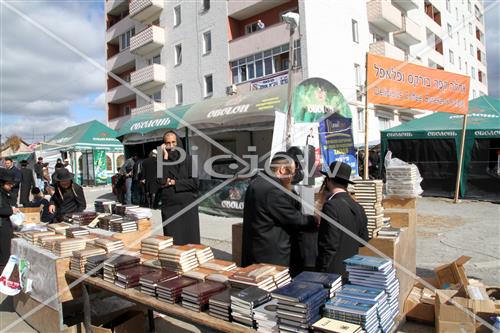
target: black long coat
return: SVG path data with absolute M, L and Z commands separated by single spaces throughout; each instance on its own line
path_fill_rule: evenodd
M 148 193 L 155 193 L 159 190 L 159 185 L 157 181 L 157 157 L 149 157 L 142 162 L 141 179 L 145 180 L 145 191 Z
M 364 246 L 326 220 L 322 218 L 318 234 L 318 252 L 317 269 L 322 272 L 345 274 L 345 267 L 344 260 L 358 253 L 359 246 Z M 353 200 L 347 192 L 341 192 L 336 194 L 324 204 L 322 212 L 326 215 L 364 240 L 368 242 L 367 218 L 362 206 Z
M 32 188 L 36 186 L 32 170 L 28 168 L 21 168 L 20 194 L 20 203 L 24 206 L 29 203 L 29 196 Z
M 174 165 L 163 165 L 163 178 L 159 180 L 160 185 L 163 187 L 161 191 L 161 207 L 164 235 L 173 237 L 175 245 L 196 244 L 200 244 L 200 234 L 198 204 L 192 207 L 181 215 L 173 218 L 177 214 L 195 201 L 198 195 L 199 186 L 197 177 L 192 177 L 192 160 L 188 155 L 185 160 Z M 167 178 L 175 179 L 175 185 L 169 186 L 165 185 Z M 170 221 L 165 225 L 166 220 Z
M 10 256 L 11 242 L 13 235 L 13 231 L 12 224 L 9 218 L 13 213 L 11 204 L 11 200 L 10 193 L 6 192 L 3 188 L 0 188 L 0 265 L 5 266 Z
M 55 205 L 56 209 L 55 216 L 56 221 L 62 221 L 65 215 L 84 211 L 86 208 L 86 201 L 83 189 L 80 185 L 73 183 L 69 189 L 61 190 L 57 187 L 55 192 L 50 201 L 50 205 Z
M 314 217 L 302 215 L 300 203 L 286 193 L 286 189 L 281 185 L 278 179 L 273 177 L 265 178 L 259 174 L 255 179 L 251 181 L 245 195 L 245 200 L 243 224 L 242 265 L 244 267 L 254 263 L 266 263 L 286 266 L 290 266 L 292 246 L 291 239 L 298 231 L 299 227 L 314 226 Z

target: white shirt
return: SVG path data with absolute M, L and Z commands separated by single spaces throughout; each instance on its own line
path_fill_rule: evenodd
M 65 169 L 67 169 L 71 174 L 72 172 L 72 167 L 69 163 L 66 167 L 65 165 Z

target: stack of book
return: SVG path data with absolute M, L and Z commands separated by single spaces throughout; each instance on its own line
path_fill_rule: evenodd
M 218 272 L 210 269 L 198 267 L 182 274 L 183 276 L 195 279 L 202 282 L 206 280 L 206 277 L 209 275 Z
M 278 324 L 280 331 L 293 332 L 309 332 L 310 325 L 319 320 L 321 311 L 329 293 L 325 290 L 324 286 L 316 283 L 303 282 L 299 281 L 294 281 L 284 287 L 277 289 L 271 294 L 273 298 L 277 300 L 278 304 L 277 316 L 278 320 Z
M 82 236 L 87 235 L 90 233 L 88 229 L 81 227 L 72 227 L 67 229 L 66 230 L 66 236 L 70 238 L 74 238 L 78 236 Z
M 91 276 L 96 276 L 102 278 L 103 278 L 103 270 L 104 262 L 110 258 L 112 256 L 109 254 L 104 254 L 100 255 L 94 256 L 89 256 L 85 265 L 85 273 Z
M 179 277 L 166 281 L 157 283 L 156 291 L 157 297 L 159 300 L 167 302 L 172 304 L 180 302 L 181 298 L 182 290 L 187 287 L 195 284 L 199 282 L 197 280 L 185 277 Z
M 368 219 L 368 229 L 369 237 L 372 238 L 376 236 L 378 231 L 383 225 L 383 209 L 382 205 L 383 193 L 383 184 L 382 180 L 356 180 L 354 185 L 355 195 L 354 194 L 355 199 L 364 209 Z
M 55 235 L 55 232 L 53 231 L 30 231 L 32 232 L 27 232 L 23 233 L 23 238 L 33 245 L 37 245 L 38 239 L 38 238 L 42 236 Z
M 151 256 L 158 257 L 160 251 L 164 249 L 173 245 L 173 238 L 169 236 L 162 236 L 158 235 L 141 240 L 141 250 L 140 250 L 142 254 L 151 255 Z
M 255 286 L 267 291 L 271 291 L 277 288 L 273 277 L 276 272 L 276 267 L 272 265 L 262 264 L 254 264 L 243 268 L 239 268 L 235 270 L 233 275 L 229 278 L 229 282 L 233 288 L 240 289 L 244 289 L 251 286 Z
M 53 252 L 56 256 L 63 257 L 71 256 L 74 250 L 75 251 L 81 250 L 85 249 L 86 245 L 86 241 L 83 239 L 72 238 L 70 239 L 66 239 L 56 240 L 55 243 L 55 247 Z
M 208 307 L 209 303 L 209 298 L 213 295 L 226 289 L 225 285 L 221 283 L 209 281 L 205 281 L 187 287 L 183 289 L 181 294 L 182 302 L 182 306 L 186 308 L 194 311 L 199 312 L 205 311 Z
M 99 238 L 94 241 L 95 245 L 104 249 L 109 253 L 115 251 L 119 250 L 124 248 L 124 244 L 122 240 L 120 239 L 115 238 L 111 237 L 108 237 L 104 238 Z
M 363 332 L 361 326 L 343 321 L 333 319 L 326 317 L 324 317 L 312 325 L 313 331 L 320 333 L 359 333 Z
M 106 252 L 104 249 L 96 247 L 86 247 L 84 250 L 74 251 L 72 256 L 70 260 L 70 270 L 77 273 L 85 273 L 85 266 L 89 257 L 101 255 L 105 254 Z
M 110 223 L 110 231 L 115 232 L 122 233 L 133 232 L 138 230 L 137 221 L 126 218 L 124 218 L 120 220 L 111 220 Z
M 415 197 L 419 195 L 421 191 L 420 184 L 421 179 L 420 174 L 416 165 L 409 164 L 407 165 L 395 166 L 391 166 L 386 169 L 386 194 L 392 196 Z
M 111 215 L 107 215 L 99 217 L 98 227 L 101 229 L 106 230 L 110 230 L 112 222 L 115 221 L 123 221 L 123 217 L 119 215 L 113 214 L 109 214 Z
M 152 213 L 151 209 L 147 208 L 139 207 L 135 207 L 133 208 L 127 208 L 125 214 L 125 216 L 133 220 L 150 219 L 152 218 Z
M 200 267 L 210 269 L 216 271 L 231 271 L 237 268 L 236 264 L 233 262 L 223 260 L 219 259 L 212 259 L 203 263 L 200 263 Z
M 125 216 L 128 210 L 133 209 L 139 208 L 141 206 L 129 204 L 125 205 L 121 204 L 116 204 L 113 213 L 116 214 L 123 216 Z
M 174 272 L 170 271 L 166 269 L 158 269 L 153 272 L 141 276 L 139 281 L 140 287 L 140 291 L 145 294 L 155 297 L 157 297 L 156 288 L 159 283 L 165 282 L 173 279 L 179 276 Z
M 380 238 L 393 239 L 397 239 L 399 236 L 400 232 L 400 228 L 397 228 L 389 226 L 384 226 L 379 230 L 378 235 L 377 237 Z
M 104 269 L 103 273 L 104 277 L 104 280 L 111 283 L 115 283 L 116 275 L 118 271 L 136 267 L 140 264 L 140 258 L 135 256 L 123 254 L 121 255 L 115 256 L 104 262 Z
M 204 263 L 213 259 L 214 259 L 214 255 L 211 248 L 208 246 L 203 245 L 199 244 L 189 244 L 185 246 L 187 246 L 192 248 L 196 250 L 196 255 L 198 262 L 200 265 Z
M 116 205 L 116 201 L 112 200 L 104 199 L 96 199 L 94 203 L 95 211 L 98 213 L 103 213 L 112 214 Z
M 182 274 L 199 266 L 196 255 L 196 250 L 190 247 L 185 245 L 181 246 L 174 245 L 164 249 L 159 252 L 159 259 L 162 264 L 162 266 L 179 274 Z
M 57 234 L 56 235 L 52 234 L 53 235 L 49 235 L 39 236 L 37 240 L 37 244 L 36 245 L 52 252 L 54 251 L 55 245 L 54 241 L 63 239 L 67 239 L 65 235 Z
M 230 297 L 231 301 L 231 314 L 234 321 L 249 327 L 256 328 L 257 324 L 254 315 L 254 309 L 267 302 L 270 300 L 270 294 L 266 291 L 257 287 L 253 286 L 240 291 L 235 293 Z
M 396 272 L 391 261 L 380 257 L 356 255 L 352 257 L 344 260 L 348 274 L 349 282 L 355 285 L 385 290 L 387 297 L 387 302 L 389 306 L 389 324 L 392 325 L 397 314 L 399 305 L 398 301 L 399 289 L 399 282 L 396 276 Z
M 208 313 L 213 317 L 227 321 L 231 321 L 231 301 L 230 296 L 236 292 L 229 288 L 217 293 L 213 295 L 209 298 L 209 306 Z
M 257 326 L 257 331 L 267 333 L 278 333 L 279 329 L 277 321 L 277 314 L 278 304 L 277 300 L 273 300 L 261 305 L 255 309 L 254 313 L 254 318 L 256 322 Z
M 208 281 L 212 281 L 229 284 L 229 278 L 234 274 L 235 270 L 230 270 L 232 271 L 218 271 L 214 273 L 208 275 L 204 278 Z
M 377 315 L 377 303 L 358 299 L 337 296 L 327 302 L 323 313 L 326 317 L 359 325 L 368 333 L 377 333 L 381 332 Z
M 66 234 L 66 229 L 72 227 L 72 224 L 66 223 L 67 222 L 63 222 L 59 223 L 55 223 L 49 224 L 47 225 L 47 229 L 48 231 L 52 231 L 58 234 Z
M 97 213 L 93 211 L 83 211 L 85 212 L 73 213 L 71 216 L 73 223 L 80 226 L 86 226 L 90 224 L 97 216 Z
M 331 273 L 315 272 L 305 271 L 302 272 L 294 278 L 294 281 L 300 281 L 305 282 L 316 283 L 321 285 L 328 290 L 328 298 L 332 298 L 335 296 L 335 292 L 342 287 L 342 276 L 338 274 Z
M 116 275 L 115 284 L 119 287 L 126 289 L 129 288 L 133 288 L 139 286 L 141 277 L 148 274 L 153 273 L 158 271 L 158 269 L 138 264 L 133 267 L 125 269 L 120 269 L 116 271 Z
M 280 288 L 290 283 L 291 282 L 291 278 L 289 272 L 289 268 L 287 267 L 275 265 L 274 264 L 275 270 L 273 274 L 273 279 L 275 286 L 276 287 L 272 289 L 275 289 Z

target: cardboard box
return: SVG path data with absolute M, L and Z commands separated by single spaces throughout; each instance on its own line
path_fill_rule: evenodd
M 101 326 L 97 326 L 91 325 L 92 333 L 128 333 L 145 332 L 145 316 L 143 312 L 137 311 L 131 311 L 124 314 Z
M 438 288 L 445 289 L 457 289 L 457 290 L 461 287 L 465 287 L 469 284 L 463 265 L 472 258 L 468 256 L 462 256 L 449 264 L 442 265 L 434 268 L 434 272 L 436 273 L 439 284 Z
M 39 223 L 41 222 L 40 217 L 40 212 L 41 208 L 39 207 L 32 207 L 34 208 L 28 207 L 22 207 L 18 209 L 24 214 L 25 218 L 24 223 L 33 224 Z
M 415 286 L 410 293 L 408 297 L 405 302 L 404 308 L 404 312 L 406 315 L 407 320 L 419 322 L 431 325 L 434 325 L 435 319 L 435 308 L 434 303 L 425 303 L 422 298 L 423 294 L 423 289 Z

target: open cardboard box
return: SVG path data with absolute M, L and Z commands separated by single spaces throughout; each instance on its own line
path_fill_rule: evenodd
M 92 333 L 128 333 L 145 332 L 145 316 L 143 312 L 139 311 L 129 311 L 110 321 L 100 326 L 91 325 Z
M 404 310 L 407 320 L 414 321 L 431 325 L 434 325 L 435 321 L 435 299 L 434 288 L 432 290 L 428 288 L 421 283 L 417 281 L 410 294 L 405 302 Z M 429 278 L 422 278 L 433 287 L 438 286 L 437 278 L 433 277 Z
M 461 287 L 466 287 L 469 283 L 463 265 L 472 258 L 468 256 L 462 256 L 450 263 L 433 268 L 437 278 L 438 283 L 437 287 L 441 289 L 458 289 Z

